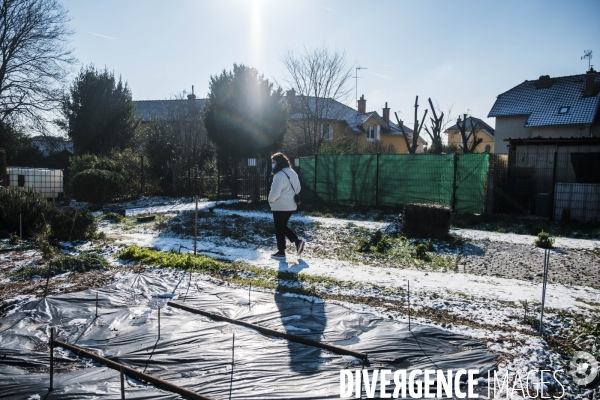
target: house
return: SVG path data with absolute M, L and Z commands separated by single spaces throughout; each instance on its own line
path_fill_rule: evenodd
M 475 130 L 475 136 L 482 139 L 482 142 L 476 147 L 475 152 L 480 153 L 494 153 L 494 146 L 495 130 L 481 119 L 473 117 L 467 117 L 465 122 L 467 129 L 467 133 L 470 133 L 473 127 Z M 460 116 L 457 123 L 446 130 L 445 132 L 448 136 L 448 145 L 454 145 L 458 148 L 460 148 L 462 144 L 462 137 L 458 125 L 460 122 L 462 126 Z M 473 143 L 474 136 L 469 139 L 469 145 Z
M 31 138 L 31 144 L 42 152 L 43 156 L 46 157 L 52 153 L 59 153 L 66 152 L 72 155 L 74 151 L 73 148 L 73 142 L 65 139 L 65 138 L 57 136 L 35 136 Z
M 150 123 L 159 120 L 166 120 L 174 118 L 180 111 L 184 112 L 188 112 L 193 109 L 200 110 L 204 107 L 205 99 L 197 99 L 193 93 L 187 96 L 187 99 L 161 100 L 141 100 L 133 101 L 136 109 L 136 114 L 142 125 Z
M 386 103 L 381 115 L 376 111 L 366 111 L 366 100 L 363 94 L 358 101 L 358 111 L 333 99 L 328 99 L 304 96 L 297 96 L 294 91 L 289 90 L 286 97 L 290 111 L 288 131 L 287 135 L 301 135 L 306 129 L 319 130 L 323 136 L 323 144 L 340 140 L 349 142 L 355 153 L 373 153 L 377 152 L 396 153 L 408 153 L 404 135 L 398 125 L 392 122 L 389 117 L 390 109 Z M 417 152 L 422 153 L 427 145 L 426 141 L 419 137 L 418 142 Z M 412 141 L 413 130 L 403 125 L 404 131 Z
M 540 76 L 537 80 L 526 81 L 499 95 L 488 115 L 496 118 L 494 144 L 496 154 L 508 152 L 508 146 L 505 139 L 512 138 L 530 138 L 534 137 L 551 138 L 600 137 L 600 116 L 598 110 L 600 102 L 600 76 L 592 67 L 586 74 L 551 78 L 547 75 Z
M 390 109 L 387 105 L 383 108 L 381 116 L 377 111 L 366 112 L 366 101 L 363 95 L 358 102 L 358 111 L 335 100 L 312 97 L 298 96 L 292 90 L 287 92 L 285 99 L 290 109 L 289 123 L 287 135 L 298 134 L 310 124 L 317 125 L 310 128 L 319 130 L 325 143 L 334 141 L 334 138 L 342 138 L 351 142 L 355 152 L 381 152 L 404 153 L 408 152 L 403 134 L 400 128 L 389 119 Z M 159 120 L 174 118 L 174 113 L 193 109 L 200 110 L 204 107 L 205 99 L 198 99 L 192 92 L 187 99 L 165 100 L 142 100 L 134 101 L 137 115 L 143 125 Z M 428 143 L 419 136 L 417 152 L 422 154 Z M 403 125 L 404 130 L 412 141 L 412 130 Z

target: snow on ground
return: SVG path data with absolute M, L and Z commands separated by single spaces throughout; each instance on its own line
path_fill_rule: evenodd
M 334 278 L 339 281 L 352 282 L 352 285 L 321 290 L 356 298 L 372 296 L 407 301 L 405 295 L 383 295 L 382 288 L 405 288 L 410 280 L 412 307 L 442 310 L 459 317 L 464 317 L 484 325 L 504 327 L 500 331 L 457 324 L 441 326 L 451 331 L 487 342 L 489 350 L 503 356 L 500 371 L 519 369 L 525 371 L 541 367 L 560 368 L 561 356 L 549 349 L 547 343 L 514 317 L 523 313 L 522 302 L 536 304 L 541 301 L 542 284 L 523 279 L 512 279 L 457 272 L 450 270 L 425 271 L 417 268 L 395 268 L 345 261 L 337 259 L 311 256 L 309 251 L 299 258 L 290 254 L 284 262 L 271 259 L 270 254 L 275 251 L 274 238 L 271 246 L 233 239 L 202 236 L 197 243 L 198 253 L 232 261 L 240 261 L 266 269 Z M 102 222 L 99 229 L 120 244 L 154 248 L 159 250 L 189 252 L 194 250 L 193 238 L 155 231 L 142 226 L 126 230 L 118 225 Z M 550 282 L 547 286 L 546 307 L 591 316 L 589 304 L 600 304 L 600 290 L 584 285 L 568 285 Z M 195 202 L 184 199 L 162 199 L 154 202 L 147 200 L 141 204 L 128 204 L 127 215 L 152 214 L 174 214 L 195 210 Z M 533 246 L 534 236 L 461 229 L 452 229 L 452 233 L 468 240 L 506 243 L 522 246 Z M 345 229 L 352 225 L 373 230 L 386 228 L 387 223 L 307 216 L 297 212 L 290 221 L 308 224 L 318 224 L 333 231 Z M 269 221 L 272 217 L 269 211 L 246 211 L 216 208 L 217 203 L 204 201 L 199 204 L 200 210 L 213 209 L 216 216 L 238 215 L 248 218 Z M 592 250 L 600 248 L 600 240 L 556 238 L 555 247 L 562 249 L 581 249 Z M 549 312 L 544 324 L 548 332 L 568 326 Z M 360 310 L 368 306 L 345 303 L 351 309 Z M 416 322 L 423 324 L 436 323 L 420 317 Z M 395 318 L 406 319 L 406 314 L 395 312 Z M 110 263 L 119 264 L 118 260 L 112 259 Z M 388 311 L 379 309 L 383 316 Z
M 335 278 L 339 280 L 395 288 L 404 288 L 409 280 L 412 291 L 445 294 L 458 293 L 462 296 L 474 297 L 483 301 L 490 300 L 515 302 L 526 301 L 533 303 L 541 300 L 542 284 L 528 281 L 452 272 L 428 272 L 416 269 L 387 268 L 331 259 L 304 257 L 299 258 L 289 254 L 285 267 L 287 271 Z M 283 265 L 269 257 L 275 249 L 258 246 L 244 247 L 234 240 L 226 239 L 219 243 L 201 238 L 197 242 L 198 253 L 232 261 L 243 261 L 252 265 L 280 271 Z M 172 237 L 156 233 L 137 233 L 120 232 L 111 225 L 106 225 L 100 229 L 116 238 L 117 243 L 137 245 L 141 247 L 149 247 L 164 251 L 174 250 L 184 252 L 192 252 L 194 245 L 192 238 Z M 546 307 L 576 311 L 585 311 L 585 306 L 576 298 L 584 298 L 594 302 L 600 302 L 600 290 L 584 286 L 579 287 L 548 283 L 547 288 Z M 453 233 L 466 238 L 529 245 L 535 240 L 534 236 L 489 232 L 464 229 L 452 229 Z M 294 214 L 290 220 L 308 223 L 318 222 L 333 229 L 344 227 L 350 224 L 372 229 L 381 229 L 389 224 L 385 223 L 305 216 L 300 214 Z M 597 240 L 557 238 L 555 247 L 594 249 L 598 244 Z M 265 212 L 217 209 L 213 211 L 220 215 L 235 214 L 249 218 L 270 219 L 272 214 Z M 203 208 L 213 207 L 214 203 L 210 202 L 202 204 Z M 161 208 L 167 212 L 173 212 L 172 208 Z M 179 210 L 184 209 L 181 204 Z
M 526 301 L 533 302 L 541 300 L 542 285 L 527 281 L 449 272 L 427 272 L 418 270 L 378 267 L 337 260 L 301 257 L 290 255 L 287 259 L 286 271 L 334 278 L 344 281 L 350 281 L 387 287 L 404 288 L 410 280 L 411 290 L 431 292 L 458 292 L 471 297 L 513 302 Z M 243 261 L 253 265 L 274 270 L 281 270 L 281 264 L 270 257 L 274 249 L 247 249 L 216 244 L 212 241 L 198 240 L 197 247 L 200 254 L 206 255 L 233 261 Z M 555 284 L 548 284 L 546 303 L 548 307 L 581 311 L 580 304 L 575 298 L 585 298 L 595 302 L 600 302 L 600 290 L 587 287 L 578 287 Z M 165 237 L 142 233 L 120 233 L 116 243 L 133 244 L 143 247 L 149 247 L 164 251 L 177 250 L 181 248 L 181 252 L 192 252 L 194 247 L 193 239 Z

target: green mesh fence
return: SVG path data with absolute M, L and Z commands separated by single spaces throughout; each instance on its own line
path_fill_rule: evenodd
M 300 176 L 302 187 L 302 196 L 305 201 L 319 201 L 336 204 L 355 204 L 397 206 L 413 202 L 424 203 L 433 203 L 451 206 L 459 213 L 483 213 L 485 204 L 485 188 L 489 164 L 489 154 L 445 155 L 422 154 L 416 155 L 383 155 L 367 154 L 365 155 L 322 155 L 300 158 Z
M 452 200 L 453 168 L 453 155 L 431 155 L 427 154 L 415 155 L 408 154 L 406 155 L 379 155 L 379 162 L 380 166 L 379 173 L 379 191 L 378 196 L 379 204 L 392 206 L 405 204 L 414 202 L 419 203 L 433 203 L 445 205 L 450 205 Z
M 455 212 L 460 213 L 483 213 L 485 206 L 485 191 L 489 166 L 490 154 L 465 154 L 458 156 L 457 168 L 456 199 Z

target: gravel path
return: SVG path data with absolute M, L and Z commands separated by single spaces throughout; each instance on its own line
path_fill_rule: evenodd
M 511 243 L 503 243 L 474 240 L 465 245 L 465 252 L 458 261 L 458 271 L 477 275 L 528 280 L 538 284 L 543 278 L 543 266 L 544 250 L 530 246 Z M 549 282 L 569 285 L 588 286 L 600 289 L 600 256 L 590 250 L 562 249 L 552 249 L 550 253 L 549 273 L 548 278 Z

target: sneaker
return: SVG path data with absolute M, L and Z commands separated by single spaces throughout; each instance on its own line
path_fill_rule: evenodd
M 304 249 L 305 243 L 306 242 L 302 239 L 299 239 L 297 243 L 296 242 L 297 255 L 300 256 Z
M 285 258 L 286 256 L 284 252 L 279 252 L 279 251 L 271 255 L 271 258 Z

